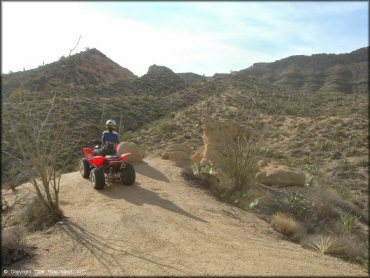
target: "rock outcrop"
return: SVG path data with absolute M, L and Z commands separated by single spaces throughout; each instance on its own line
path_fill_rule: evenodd
M 123 155 L 121 154 L 127 153 L 131 153 L 131 154 L 127 159 L 126 161 L 129 163 L 139 163 L 143 161 L 144 154 L 136 144 L 132 142 L 122 142 L 118 145 L 117 150 L 118 154 Z
M 267 185 L 282 186 L 305 186 L 305 174 L 300 171 L 289 167 L 284 165 L 268 165 L 263 167 L 260 171 L 256 176 L 257 182 Z
M 186 147 L 180 144 L 170 144 L 165 150 L 161 158 L 167 160 L 169 160 L 174 162 L 176 166 L 182 167 L 186 167 L 191 165 L 192 163 L 189 152 Z
M 250 138 L 251 134 L 251 130 L 244 127 L 230 120 L 224 121 L 219 121 L 209 118 L 204 118 L 203 123 L 204 131 L 202 137 L 204 145 L 192 156 L 192 160 L 196 163 L 202 163 L 207 160 L 211 161 L 213 164 L 217 164 L 217 160 L 219 160 L 219 153 L 222 146 L 231 140 L 240 140 L 244 142 Z

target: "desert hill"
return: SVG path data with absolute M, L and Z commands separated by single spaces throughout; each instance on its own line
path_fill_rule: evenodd
M 285 93 L 285 88 L 265 80 L 256 78 L 247 74 L 248 70 L 232 74 L 216 74 L 212 77 L 208 77 L 200 82 L 189 82 L 189 77 L 195 80 L 201 77 L 195 74 L 178 74 L 163 66 L 152 65 L 146 74 L 138 78 L 130 72 L 116 64 L 96 49 L 91 49 L 37 69 L 3 76 L 3 94 L 12 96 L 8 99 L 4 99 L 3 107 L 4 115 L 7 115 L 8 107 L 32 106 L 33 116 L 40 119 L 47 113 L 52 96 L 50 89 L 53 85 L 59 95 L 63 96 L 66 103 L 74 103 L 74 109 L 67 110 L 68 105 L 62 105 L 58 113 L 62 115 L 71 115 L 72 119 L 71 132 L 79 140 L 71 152 L 77 159 L 84 142 L 100 136 L 106 118 L 114 118 L 119 122 L 122 139 L 133 137 L 132 132 L 141 131 L 149 141 L 139 136 L 144 144 L 152 149 L 158 147 L 162 147 L 166 140 L 176 136 L 177 127 L 189 127 L 185 134 L 195 134 L 190 140 L 193 151 L 199 146 L 200 139 L 199 126 L 200 114 L 194 115 L 187 111 L 194 111 L 199 110 L 199 105 L 207 99 L 213 100 L 217 111 L 216 115 L 226 117 L 233 117 L 241 121 L 246 121 L 251 117 L 241 116 L 251 112 L 246 108 L 255 101 L 253 116 L 257 116 L 259 112 L 267 113 L 268 106 L 276 105 L 275 109 L 286 115 L 313 116 L 319 116 L 327 111 L 316 104 L 318 100 L 309 98 L 311 96 L 301 93 Z M 299 57 L 304 60 L 313 58 L 317 61 L 323 60 L 320 67 L 324 70 L 326 64 L 329 68 L 325 71 L 330 71 L 337 67 L 335 58 L 339 58 L 343 65 L 347 65 L 351 61 L 357 62 L 362 61 L 367 49 L 362 49 L 352 53 L 352 55 L 318 55 L 314 57 Z M 72 86 L 66 86 L 63 90 L 54 84 L 52 80 L 56 72 L 59 77 L 66 73 L 66 84 L 71 81 Z M 284 64 L 288 69 L 295 57 L 290 57 L 270 65 L 266 64 L 274 70 L 278 66 L 282 68 Z M 42 89 L 32 88 L 31 84 L 39 84 L 26 76 L 33 76 L 37 73 L 45 81 Z M 175 116 L 179 113 L 191 115 L 195 120 L 188 120 L 180 124 Z M 159 136 L 151 137 L 149 130 L 154 125 L 161 126 Z M 5 142 L 12 141 L 5 131 L 4 136 Z M 235 99 L 235 104 L 230 107 L 231 99 Z M 26 84 L 20 86 L 16 88 L 16 84 Z M 4 127 L 8 124 L 5 119 Z M 185 136 L 178 133 L 178 137 Z M 363 74 L 359 70 L 358 75 Z M 301 66 L 305 68 L 305 63 Z
M 191 84 L 206 80 L 206 77 L 203 76 L 195 73 L 189 72 L 185 72 L 187 73 L 177 73 L 177 75 L 183 79 L 187 84 Z
M 136 130 L 149 127 L 152 122 L 173 114 L 182 109 L 188 107 L 217 93 L 221 93 L 236 79 L 227 75 L 215 76 L 204 81 L 185 85 L 185 81 L 170 69 L 163 66 L 151 65 L 146 74 L 138 78 L 130 75 L 115 82 L 107 82 L 107 80 L 99 80 L 81 85 L 68 84 L 61 88 L 55 85 L 53 91 L 47 90 L 45 85 L 42 89 L 35 91 L 26 86 L 21 86 L 11 91 L 12 86 L 24 81 L 24 76 L 33 73 L 27 71 L 17 80 L 17 74 L 4 76 L 4 93 L 10 96 L 3 101 L 4 116 L 9 115 L 10 108 L 17 110 L 11 117 L 16 121 L 28 122 L 26 119 L 20 120 L 23 114 L 21 107 L 30 106 L 35 121 L 42 121 L 42 117 L 46 116 L 54 91 L 64 102 L 56 112 L 61 117 L 71 116 L 71 133 L 77 141 L 69 153 L 77 159 L 80 155 L 80 151 L 86 142 L 100 136 L 107 118 L 115 118 L 119 124 L 123 135 Z M 49 69 L 53 66 L 56 72 L 66 72 L 66 76 L 73 74 L 74 78 L 80 74 L 65 67 L 65 63 L 69 65 L 75 65 L 76 58 L 85 61 L 79 67 L 88 68 L 86 61 L 92 61 L 98 56 L 102 63 L 90 64 L 91 68 L 95 65 L 97 73 L 103 65 L 111 65 L 110 60 L 95 49 L 74 55 L 35 71 L 39 71 L 40 76 L 44 76 L 44 80 L 50 80 L 46 77 L 50 74 Z M 258 85 L 261 91 L 272 92 L 279 89 L 266 82 L 252 79 Z M 4 139 L 10 149 L 9 153 L 3 155 L 8 160 L 9 156 L 15 155 L 17 147 L 12 144 L 9 134 L 5 132 Z M 85 71 L 84 80 L 95 75 Z M 114 76 L 114 72 L 112 67 L 111 71 L 103 76 Z M 4 127 L 11 121 L 3 119 Z M 168 130 L 171 130 L 171 125 L 167 125 Z M 69 107 L 73 103 L 73 110 Z M 71 165 L 71 169 L 77 165 Z M 249 87 L 253 87 L 250 82 Z
M 97 85 L 101 83 L 118 82 L 116 81 L 138 78 L 131 71 L 120 66 L 98 50 L 94 48 L 66 57 L 61 57 L 58 61 L 33 69 L 22 72 L 18 72 L 2 75 L 2 96 L 8 96 L 15 91 L 19 90 L 36 91 L 49 91 L 59 87 L 63 82 L 63 86 L 72 87 L 77 87 L 82 88 L 89 85 Z
M 327 92 L 362 93 L 368 93 L 368 85 L 369 87 L 368 74 L 369 47 L 365 47 L 346 54 L 316 54 L 309 56 L 299 55 L 293 56 L 270 63 L 257 63 L 250 67 L 235 73 L 242 76 L 253 76 L 259 79 L 265 80 L 275 84 L 280 85 L 295 91 L 315 92 L 322 91 Z
M 63 178 L 65 199 L 62 205 L 71 222 L 62 223 L 64 231 L 74 238 L 69 246 L 79 254 L 86 254 L 84 247 L 73 249 L 73 240 L 82 241 L 92 254 L 84 263 L 87 267 L 93 261 L 92 273 L 96 273 L 101 264 L 95 260 L 98 251 L 89 245 L 96 245 L 93 234 L 105 239 L 104 235 L 112 236 L 117 230 L 94 230 L 99 219 L 83 217 L 92 212 L 100 213 L 109 228 L 114 221 L 122 221 L 124 228 L 132 219 L 136 219 L 130 229 L 121 232 L 132 236 L 142 231 L 143 237 L 154 238 L 153 245 L 145 249 L 147 245 L 133 245 L 119 254 L 111 250 L 111 262 L 124 261 L 123 254 L 134 254 L 157 262 L 153 252 L 165 245 L 163 253 L 168 260 L 168 250 L 178 252 L 184 245 L 174 245 L 177 240 L 176 231 L 186 229 L 180 223 L 161 229 L 166 223 L 179 223 L 187 218 L 190 222 L 183 222 L 198 230 L 197 217 L 216 224 L 220 216 L 208 218 L 207 203 L 212 202 L 200 193 L 197 203 L 202 205 L 193 207 L 182 200 L 192 192 L 184 188 L 184 176 L 180 177 L 179 170 L 158 158 L 170 144 L 182 144 L 191 156 L 203 146 L 203 119 L 206 114 L 216 122 L 230 120 L 237 123 L 259 135 L 261 147 L 255 157 L 263 162 L 287 165 L 305 174 L 305 185 L 301 188 L 274 188 L 282 194 L 286 194 L 284 198 L 262 192 L 241 188 L 226 198 L 216 194 L 217 198 L 249 212 L 245 214 L 224 209 L 225 214 L 247 220 L 240 227 L 244 232 L 250 220 L 265 231 L 275 212 L 280 210 L 289 196 L 290 212 L 285 206 L 285 210 L 295 217 L 295 211 L 314 207 L 315 213 L 308 212 L 307 219 L 299 219 L 299 231 L 293 236 L 284 238 L 306 246 L 327 238 L 327 234 L 337 230 L 338 223 L 351 231 L 336 235 L 331 241 L 346 244 L 329 253 L 355 263 L 366 262 L 365 250 L 368 246 L 368 146 L 367 142 L 368 112 L 367 94 L 350 94 L 335 90 L 330 92 L 319 91 L 315 93 L 286 89 L 283 84 L 278 84 L 243 73 L 219 74 L 194 82 L 190 78 L 198 79 L 194 74 L 177 74 L 163 66 L 152 65 L 144 76 L 138 78 L 133 76 L 109 82 L 103 80 L 74 86 L 55 86 L 53 90 L 33 90 L 24 86 L 11 90 L 7 87 L 9 97 L 2 102 L 3 128 L 2 176 L 22 176 L 23 170 L 13 171 L 14 164 L 5 162 L 23 160 L 13 139 L 22 140 L 26 149 L 37 144 L 37 129 L 45 126 L 44 138 L 53 140 L 53 130 L 64 121 L 68 136 L 68 147 L 62 152 L 55 152 L 52 144 L 40 145 L 50 149 L 50 154 L 58 156 L 63 163 L 68 157 L 71 161 L 63 171 L 72 172 L 77 170 L 83 147 L 87 147 L 87 141 L 100 137 L 106 119 L 112 118 L 118 121 L 121 141 L 135 142 L 144 152 L 146 163 L 138 167 L 138 183 L 131 188 L 109 187 L 105 193 L 87 192 L 88 182 L 83 180 L 75 185 L 79 173 L 71 173 Z M 242 257 L 249 245 L 243 245 L 240 250 L 239 240 L 254 245 L 246 238 L 247 232 L 241 236 L 237 227 L 236 237 L 230 240 L 230 248 L 239 250 Z M 175 274 L 179 272 L 148 266 L 147 270 L 135 267 L 128 273 L 137 274 Z M 214 265 L 213 261 L 201 261 L 190 274 L 213 274 L 206 266 Z M 44 239 L 44 234 L 35 234 L 33 238 L 47 250 L 55 239 L 56 231 L 50 230 L 52 241 Z M 47 265 L 59 263 L 59 257 L 48 257 L 40 248 L 41 263 Z M 244 273 L 247 269 L 235 267 L 229 268 L 220 263 L 220 273 Z M 102 273 L 123 273 L 120 264 L 116 264 Z M 81 203 L 70 201 L 78 196 L 71 188 L 79 189 L 85 200 Z M 218 250 L 207 238 L 207 226 L 201 226 L 206 235 L 200 235 L 205 241 Z M 64 245 L 53 245 L 53 251 L 62 255 Z M 143 207 L 152 212 L 152 206 L 159 208 L 147 217 L 142 212 Z M 335 266 L 344 265 L 336 260 L 331 264 L 332 273 L 336 274 Z M 54 65 L 59 65 L 61 73 L 68 72 L 61 60 Z M 180 215 L 180 220 L 164 213 L 163 209 Z M 113 210 L 120 213 L 111 219 L 107 216 Z M 249 206 L 256 199 L 261 201 L 254 209 Z M 90 212 L 81 211 L 80 217 L 72 213 L 83 208 Z M 183 270 L 188 268 L 174 262 L 175 268 Z M 266 274 L 263 263 L 258 274 Z M 294 273 L 283 268 L 281 274 Z M 212 241 L 221 241 L 213 233 Z M 360 273 L 357 267 L 348 273 Z M 98 246 L 100 254 L 108 251 Z M 158 238 L 153 234 L 152 227 L 158 232 Z M 184 253 L 192 254 L 191 246 Z M 334 66 L 322 70 L 330 72 Z M 128 215 L 122 216 L 122 211 L 126 211 Z M 44 118 L 49 119 L 44 126 Z M 90 235 L 87 240 L 85 230 Z M 225 218 L 226 227 L 230 224 Z
M 113 89 L 119 92 L 123 91 L 128 92 L 133 92 L 134 94 L 149 95 L 159 96 L 160 95 L 166 95 L 185 88 L 185 81 L 176 74 L 170 69 L 163 66 L 153 65 L 149 67 L 149 68 L 146 74 L 134 80 L 123 80 L 111 85 Z

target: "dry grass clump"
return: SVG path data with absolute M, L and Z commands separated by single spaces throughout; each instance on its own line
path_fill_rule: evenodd
M 312 236 L 307 239 L 308 245 L 310 247 L 316 251 L 322 254 L 332 254 L 336 252 L 339 248 L 334 239 L 329 235 L 314 235 L 316 236 Z
M 272 223 L 272 225 L 275 230 L 283 234 L 288 236 L 292 235 L 297 231 L 298 225 L 296 221 L 293 218 L 286 216 L 284 213 L 278 212 L 273 216 Z
M 21 259 L 26 256 L 27 256 L 27 252 L 25 250 L 26 247 L 24 243 L 24 237 L 26 232 L 24 227 L 21 225 L 14 226 L 8 227 L 2 230 L 1 253 L 1 260 L 2 266 L 6 266 L 11 264 Z
M 337 235 L 317 234 L 309 236 L 304 240 L 303 245 L 304 245 L 320 253 L 324 254 L 328 254 L 348 260 L 355 261 L 366 260 L 367 256 L 368 248 L 368 243 L 361 241 L 353 235 L 345 234 Z
M 35 197 L 31 202 L 26 205 L 21 213 L 20 212 L 19 218 L 20 222 L 25 224 L 28 230 L 32 231 L 41 230 L 47 228 L 51 226 L 62 218 L 64 215 L 56 213 L 44 205 L 42 201 Z

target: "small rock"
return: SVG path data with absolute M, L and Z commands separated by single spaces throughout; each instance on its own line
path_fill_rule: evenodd
M 142 162 L 144 156 L 142 151 L 140 149 L 135 143 L 131 142 L 122 142 L 118 145 L 117 150 L 118 154 L 121 155 L 125 153 L 131 153 L 131 154 L 126 160 L 126 162 L 130 163 L 137 162 Z
M 165 150 L 161 157 L 162 159 L 169 160 L 175 162 L 175 165 L 181 167 L 185 167 L 191 165 L 191 159 L 186 147 L 180 144 L 170 144 Z

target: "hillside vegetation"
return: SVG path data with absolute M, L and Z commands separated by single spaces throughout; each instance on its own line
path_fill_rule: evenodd
M 292 56 L 270 63 L 257 63 L 250 67 L 235 73 L 241 76 L 253 76 L 259 79 L 265 80 L 275 84 L 283 86 L 294 91 L 317 92 L 332 92 L 355 93 L 367 93 L 369 86 L 368 72 L 369 46 L 346 54 L 316 54 L 309 56 L 300 55 Z
M 33 148 L 28 143 L 31 137 L 37 137 L 37 129 L 45 126 L 46 134 L 41 134 L 41 138 L 54 139 L 53 130 L 68 118 L 67 128 L 71 145 L 60 154 L 60 161 L 73 160 L 64 171 L 75 171 L 87 141 L 101 137 L 106 119 L 113 118 L 118 122 L 121 141 L 132 141 L 145 151 L 147 157 L 161 155 L 167 146 L 173 143 L 183 144 L 192 155 L 202 146 L 203 118 L 205 114 L 215 120 L 232 120 L 256 133 L 268 130 L 261 138 L 258 159 L 289 166 L 305 173 L 305 187 L 300 189 L 293 188 L 268 197 L 260 192 L 241 187 L 225 198 L 219 194 L 220 199 L 249 211 L 256 198 L 265 200 L 252 211 L 272 224 L 275 229 L 286 235 L 289 239 L 302 244 L 311 237 L 331 233 L 341 225 L 344 231 L 338 238 L 347 242 L 346 249 L 334 255 L 354 261 L 369 259 L 363 255 L 368 245 L 368 154 L 368 91 L 367 56 L 368 47 L 348 54 L 338 55 L 321 55 L 291 57 L 269 64 L 259 64 L 249 69 L 229 74 L 217 74 L 207 78 L 191 73 L 178 74 L 163 66 L 152 65 L 143 77 L 136 77 L 129 71 L 121 67 L 96 50 L 89 50 L 37 69 L 3 76 L 3 101 L 2 174 L 3 184 L 7 184 L 9 177 L 18 177 L 17 184 L 32 178 L 7 161 L 23 160 L 14 138 L 22 140 L 24 148 Z M 276 212 L 282 199 L 289 200 L 290 209 L 301 212 L 315 208 L 315 213 L 307 213 L 298 226 L 293 217 L 302 217 L 291 212 L 291 217 Z M 53 156 L 53 144 L 45 140 L 44 144 Z M 319 241 L 311 238 L 312 243 Z
M 109 82 L 116 82 L 120 80 L 134 79 L 138 77 L 129 70 L 122 67 L 111 60 L 95 48 L 66 57 L 62 56 L 58 61 L 30 70 L 2 75 L 2 96 L 6 97 L 15 92 L 26 91 L 37 92 L 44 91 L 49 92 L 55 88 L 59 88 L 62 84 L 66 87 L 73 87 L 84 88 L 87 86 L 93 86 Z

